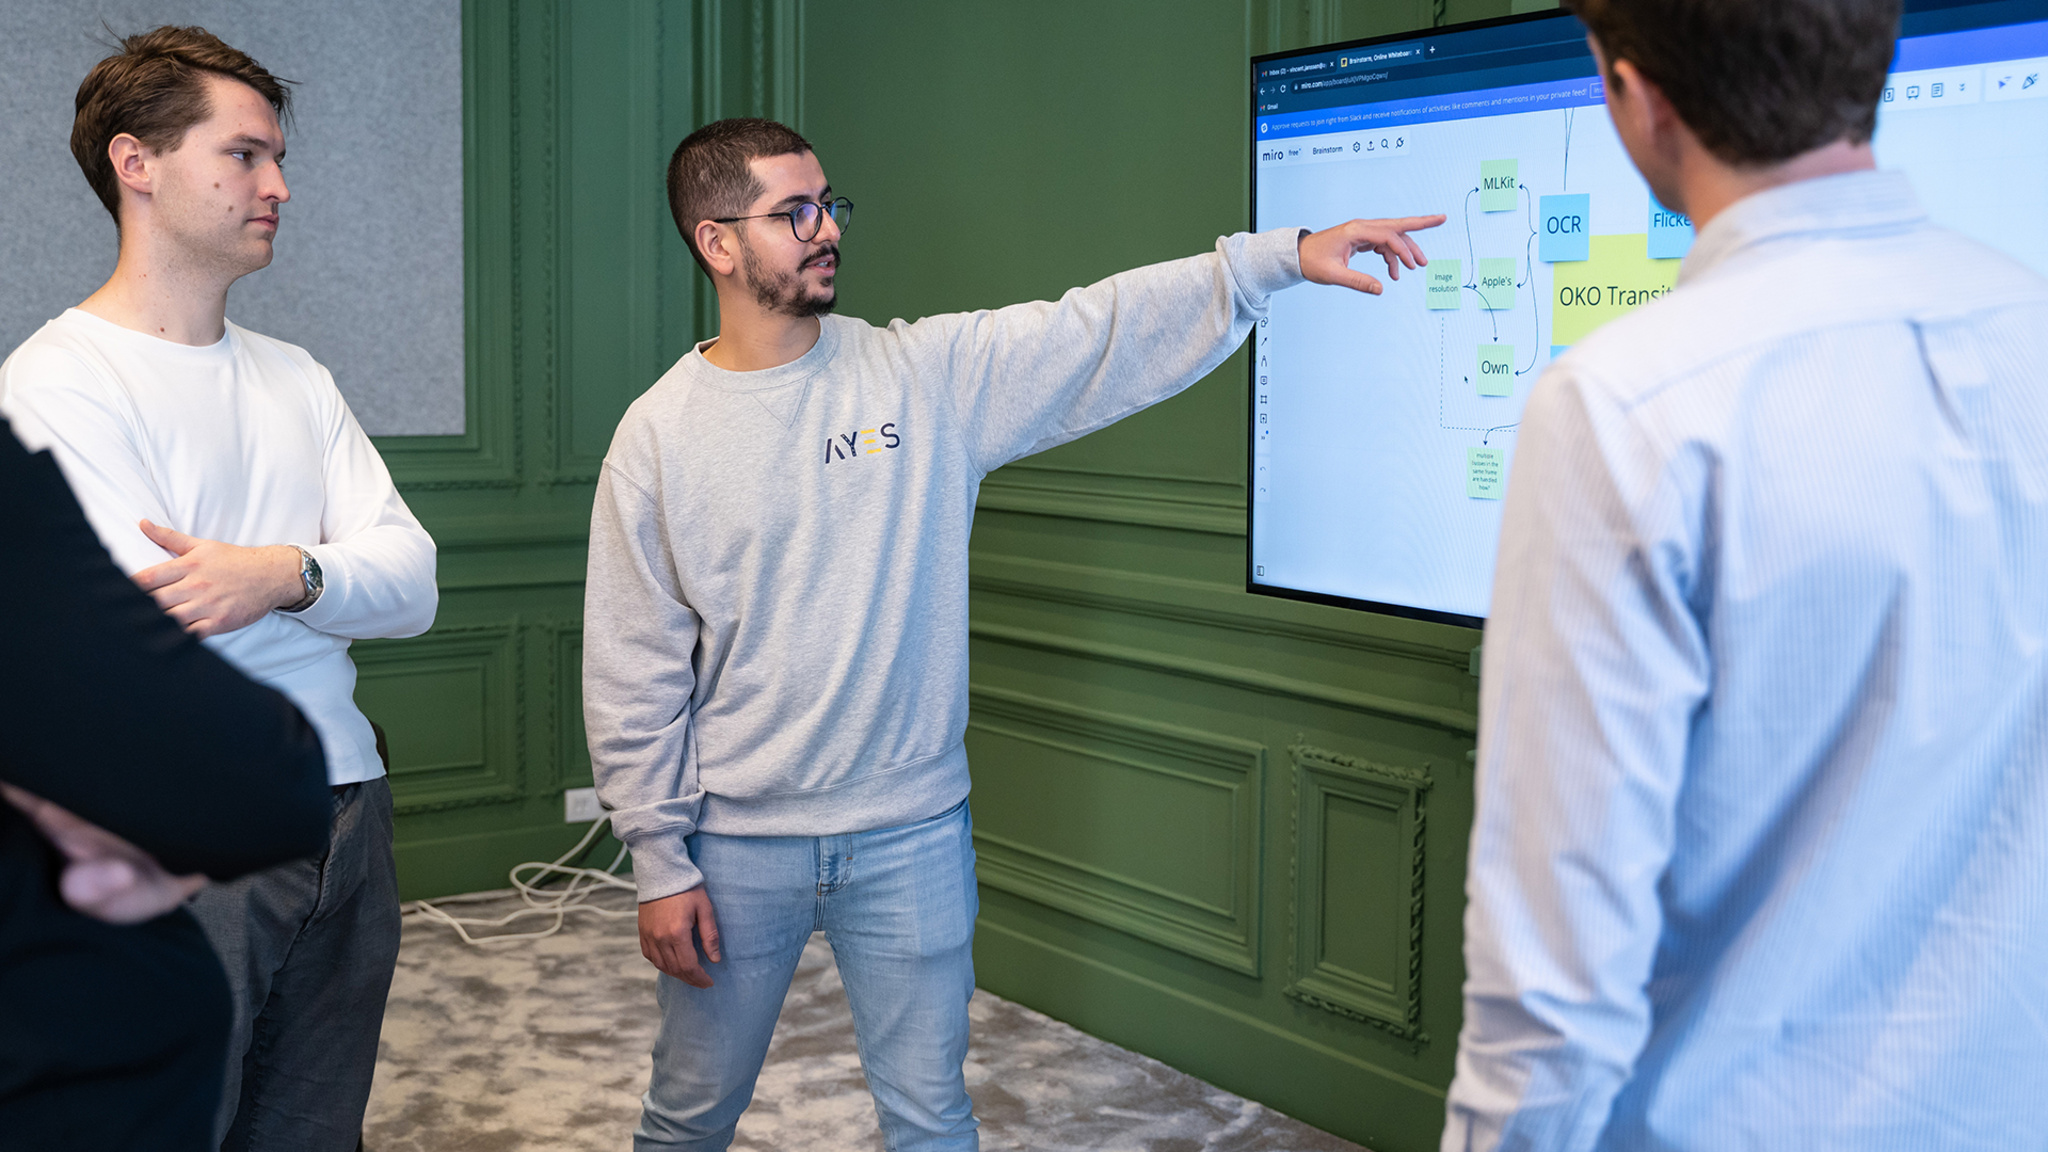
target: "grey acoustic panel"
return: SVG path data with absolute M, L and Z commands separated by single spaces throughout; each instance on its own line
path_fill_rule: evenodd
M 229 317 L 246 327 L 301 345 L 329 367 L 364 428 L 376 435 L 460 434 L 464 429 L 461 0 L 350 0 L 346 3 L 207 0 L 7 0 L 0 4 L 0 274 L 0 355 L 100 286 L 116 263 L 116 232 L 70 155 L 68 144 L 76 88 L 94 62 L 111 53 L 106 25 L 122 35 L 169 23 L 203 25 L 277 74 L 298 81 L 285 169 L 293 199 L 283 208 L 273 266 L 239 281 L 229 296 Z

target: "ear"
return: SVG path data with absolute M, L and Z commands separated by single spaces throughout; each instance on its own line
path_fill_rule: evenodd
M 1683 125 L 1669 99 L 1659 86 L 1642 75 L 1631 60 L 1622 59 L 1614 62 L 1611 71 L 1611 83 L 1617 90 L 1616 95 L 1631 107 L 1631 112 L 1641 127 L 1662 136 Z
M 120 133 L 109 142 L 108 153 L 116 179 L 123 187 L 146 197 L 153 192 L 153 174 L 150 167 L 155 155 L 132 134 Z
M 738 261 L 737 254 L 728 242 L 730 238 L 730 231 L 727 226 L 705 219 L 697 224 L 694 234 L 696 245 L 705 262 L 720 276 L 730 276 L 735 273 Z
M 1630 159 L 1663 205 L 1681 213 L 1686 211 L 1679 174 L 1706 153 L 1662 89 L 1627 59 L 1616 59 L 1604 67 L 1607 106 Z

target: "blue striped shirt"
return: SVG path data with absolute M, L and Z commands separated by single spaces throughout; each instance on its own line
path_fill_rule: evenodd
M 1531 396 L 1513 466 L 1484 655 L 1477 810 L 1467 886 L 1465 1015 L 1444 1149 L 1893 1149 L 2042 1147 L 2041 1094 L 2048 1089 L 2048 282 L 1999 254 L 1931 224 L 1901 175 L 1872 172 L 1813 179 L 1746 197 L 1704 227 L 1672 294 L 1608 326 L 1559 359 Z

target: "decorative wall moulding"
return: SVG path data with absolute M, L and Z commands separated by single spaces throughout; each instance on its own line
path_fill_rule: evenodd
M 1211 682 L 1252 692 L 1320 704 L 1346 710 L 1408 721 L 1464 735 L 1476 733 L 1476 716 L 1462 710 L 1347 689 L 1268 672 L 1235 663 L 1197 658 L 1140 647 L 1076 638 L 1034 629 L 997 624 L 978 619 L 970 621 L 970 637 Z
M 1239 537 L 1245 532 L 1245 503 L 1242 485 L 1180 478 L 1099 473 L 1029 463 L 1008 465 L 987 477 L 980 488 L 979 509 L 1098 521 Z
M 358 642 L 351 652 L 358 669 L 357 698 L 365 713 L 388 730 L 392 762 L 391 776 L 396 813 L 402 814 L 518 801 L 524 798 L 523 776 L 525 717 L 521 630 L 516 621 L 493 625 L 439 628 L 411 639 Z
M 1447 627 L 1269 597 L 1254 597 L 1235 586 L 1165 575 L 1023 557 L 977 555 L 969 581 L 975 591 L 1178 622 L 1225 631 L 1325 645 L 1458 668 L 1474 676 L 1470 632 L 1461 628 L 1438 643 L 1386 634 L 1392 632 L 1436 631 Z
M 1299 743 L 1288 748 L 1294 771 L 1294 881 L 1289 998 L 1375 1027 L 1420 1044 L 1429 1039 L 1420 1026 L 1427 796 L 1433 783 L 1427 767 L 1413 768 L 1383 764 Z
M 981 883 L 1248 976 L 1258 976 L 1264 748 L 1253 741 L 1074 706 L 980 685 L 971 690 L 970 754 L 995 768 L 1012 755 L 1029 758 L 1029 773 L 992 770 L 978 781 L 975 837 Z M 1120 813 L 1120 835 L 1065 835 L 1076 823 L 1040 819 L 1034 809 L 1045 794 L 1093 794 Z M 1169 858 L 1176 847 L 1199 843 L 1201 860 L 1176 863 Z

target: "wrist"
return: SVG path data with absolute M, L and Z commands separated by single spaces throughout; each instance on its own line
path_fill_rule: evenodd
M 323 589 L 322 575 L 317 563 L 303 548 L 293 545 L 278 545 L 279 562 L 283 569 L 273 608 L 287 612 L 304 611 L 317 601 Z
M 274 545 L 265 550 L 271 554 L 273 574 L 272 608 L 282 608 L 296 603 L 305 596 L 301 575 L 301 560 L 296 548 L 289 545 Z

